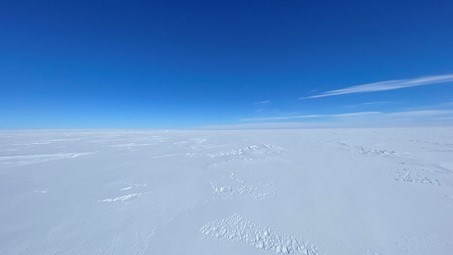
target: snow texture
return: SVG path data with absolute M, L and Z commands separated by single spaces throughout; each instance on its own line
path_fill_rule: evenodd
M 390 128 L 384 129 L 358 129 L 178 131 L 0 131 L 0 254 L 69 254 L 239 254 L 382 255 L 389 254 L 412 255 L 445 255 L 453 252 L 453 128 Z

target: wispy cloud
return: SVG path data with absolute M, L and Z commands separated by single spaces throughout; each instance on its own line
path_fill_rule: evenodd
M 244 119 L 241 121 L 250 122 L 259 122 L 276 121 L 285 120 L 304 119 L 317 118 L 342 117 L 351 117 L 358 116 L 371 115 L 378 114 L 381 112 L 373 111 L 368 111 L 366 112 L 353 112 L 349 113 L 329 114 L 314 114 L 300 115 L 278 116 L 271 117 L 255 118 L 250 118 Z
M 443 106 L 444 106 L 448 107 L 453 106 L 453 101 L 449 101 L 451 102 L 446 102 L 440 104 Z
M 255 104 L 267 104 L 271 102 L 270 100 L 263 100 L 265 101 L 255 102 Z
M 346 113 L 324 114 L 318 114 L 296 115 L 277 116 L 257 118 L 252 118 L 242 119 L 243 122 L 265 122 L 276 121 L 295 120 L 325 118 L 336 118 L 338 119 L 345 118 L 343 119 L 355 117 L 354 118 L 370 117 L 377 118 L 386 117 L 390 117 L 394 119 L 401 118 L 418 118 L 435 117 L 453 115 L 453 110 L 431 109 L 426 110 L 418 110 L 406 111 L 386 112 L 373 111 L 351 112 Z
M 371 105 L 386 104 L 391 102 L 389 101 L 374 101 L 372 102 L 366 102 L 353 105 L 354 106 L 362 106 Z
M 373 107 L 386 104 L 393 104 L 399 102 L 397 101 L 373 101 L 371 102 L 367 102 L 355 104 L 347 105 L 344 106 L 348 108 L 365 107 Z
M 282 116 L 262 118 L 254 118 L 242 120 L 242 122 L 237 124 L 229 125 L 205 126 L 200 128 L 213 129 L 276 129 L 299 128 L 365 128 L 388 127 L 453 127 L 453 110 L 439 109 L 426 109 L 422 110 L 412 110 L 389 112 L 356 112 L 333 114 L 322 114 L 300 115 Z M 309 119 L 311 121 L 303 121 Z
M 394 116 L 413 117 L 417 117 L 432 116 L 449 115 L 453 115 L 453 110 L 441 110 L 435 109 L 437 110 L 425 110 L 409 111 L 405 111 L 386 113 L 386 114 L 390 116 Z
M 324 97 L 334 96 L 347 94 L 362 93 L 381 91 L 392 90 L 420 86 L 430 85 L 444 83 L 453 82 L 453 74 L 448 74 L 446 75 L 428 76 L 411 79 L 390 80 L 364 84 L 357 85 L 340 89 L 323 92 L 319 94 L 311 96 L 300 98 L 301 99 L 319 98 Z

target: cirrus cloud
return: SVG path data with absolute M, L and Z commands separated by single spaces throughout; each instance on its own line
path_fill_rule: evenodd
M 453 82 L 453 74 L 448 74 L 446 75 L 428 76 L 411 79 L 390 80 L 370 83 L 357 85 L 335 90 L 326 91 L 319 94 L 300 98 L 301 99 L 308 99 L 325 97 L 342 95 L 347 94 L 364 93 L 381 91 L 394 90 L 398 89 L 437 84 L 444 83 Z

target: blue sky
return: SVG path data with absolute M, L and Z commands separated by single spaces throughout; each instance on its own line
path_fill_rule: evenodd
M 448 1 L 173 1 L 0 1 L 0 129 L 56 128 L 190 128 L 197 127 L 354 126 L 451 125 L 453 121 L 453 3 Z

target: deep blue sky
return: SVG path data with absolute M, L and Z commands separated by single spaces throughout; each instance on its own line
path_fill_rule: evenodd
M 336 114 L 363 112 L 387 116 L 381 120 L 394 120 L 400 111 L 405 120 L 415 114 L 420 124 L 453 120 L 453 82 L 366 93 L 356 93 L 300 99 L 329 91 L 367 83 L 399 79 L 417 79 L 421 77 L 453 74 L 453 1 L 294 1 L 170 1 L 2 1 L 0 5 L 0 128 L 186 128 L 210 125 L 230 125 L 260 122 L 321 122 L 338 121 L 341 116 L 331 117 Z

